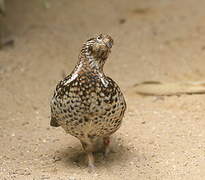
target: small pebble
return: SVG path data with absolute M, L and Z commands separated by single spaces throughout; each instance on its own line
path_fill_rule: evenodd
M 23 121 L 22 126 L 28 125 L 30 123 L 28 122 L 24 122 Z
M 14 171 L 13 174 L 22 175 L 30 175 L 32 173 L 28 171 L 30 170 L 26 169 L 18 169 Z
M 120 19 L 119 20 L 119 24 L 124 24 L 126 21 L 126 19 L 122 18 Z
M 72 177 L 68 177 L 68 180 L 78 180 L 76 178 L 71 176 Z
M 46 179 L 50 179 L 50 176 L 46 175 L 42 175 L 40 179 L 45 180 Z
M 57 156 L 54 156 L 53 158 L 53 162 L 61 161 L 61 157 Z

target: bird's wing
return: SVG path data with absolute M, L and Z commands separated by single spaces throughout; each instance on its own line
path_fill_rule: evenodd
M 56 118 L 51 116 L 50 125 L 54 127 L 59 127 L 60 125 L 58 123 Z

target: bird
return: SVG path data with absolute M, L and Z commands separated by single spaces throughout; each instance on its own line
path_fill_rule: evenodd
M 104 74 L 103 68 L 106 61 L 107 60 L 114 42 L 111 36 L 106 34 L 100 34 L 87 40 L 83 45 L 79 55 L 77 63 L 72 72 L 57 84 L 50 104 L 51 108 L 51 115 L 50 126 L 57 127 L 61 126 L 65 131 L 67 133 L 79 139 L 86 154 L 88 161 L 88 166 L 90 170 L 95 169 L 93 151 L 94 153 L 94 145 L 97 140 L 102 139 L 104 152 L 106 157 L 110 150 L 110 136 L 120 128 L 126 109 L 126 102 L 122 92 L 116 82 Z

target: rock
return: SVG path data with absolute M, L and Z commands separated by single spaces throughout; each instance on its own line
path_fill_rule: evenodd
M 54 156 L 53 158 L 53 162 L 61 161 L 61 157 L 57 156 Z

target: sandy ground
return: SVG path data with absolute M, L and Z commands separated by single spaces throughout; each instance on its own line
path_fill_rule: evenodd
M 193 80 L 204 80 L 205 72 L 205 20 L 205 0 L 134 0 L 130 1 L 118 0 L 72 0 L 49 0 L 45 1 L 39 0 L 7 0 L 8 26 L 13 33 L 16 42 L 14 48 L 7 48 L 0 51 L 0 166 L 0 180 L 7 180 L 90 180 L 94 179 L 103 180 L 196 180 L 205 180 L 205 95 L 190 95 L 163 97 L 143 97 L 134 93 L 133 85 L 142 81 L 155 80 L 166 82 L 171 82 Z M 60 128 L 53 128 L 49 126 L 50 116 L 49 102 L 56 84 L 62 77 L 63 72 L 69 74 L 76 62 L 81 45 L 85 40 L 100 32 L 107 33 L 114 37 L 115 43 L 111 55 L 105 67 L 105 72 L 119 84 L 125 95 L 128 107 L 123 124 L 119 131 L 113 135 L 112 149 L 115 150 L 105 160 L 100 152 L 96 154 L 96 173 L 89 174 L 86 166 L 84 153 L 78 140 L 68 135 Z

